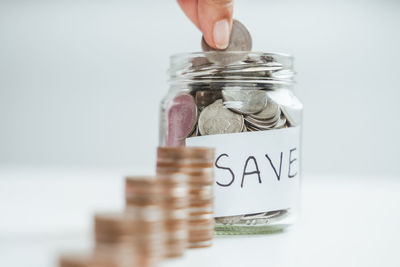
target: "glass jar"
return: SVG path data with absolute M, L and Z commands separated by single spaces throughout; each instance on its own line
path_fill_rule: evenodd
M 293 93 L 294 76 L 292 56 L 283 54 L 251 52 L 203 52 L 199 53 L 176 54 L 170 58 L 170 89 L 161 104 L 160 125 L 160 146 L 204 146 L 215 147 L 216 154 L 215 163 L 214 204 L 215 228 L 217 234 L 255 234 L 279 231 L 292 224 L 298 211 L 300 188 L 300 142 L 303 105 Z M 221 55 L 225 60 L 220 60 Z

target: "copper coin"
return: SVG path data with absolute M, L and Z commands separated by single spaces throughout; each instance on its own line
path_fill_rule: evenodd
M 179 197 L 177 198 L 186 197 L 188 194 L 188 186 L 184 185 L 186 186 L 163 186 L 162 189 L 161 194 L 165 196 L 172 197 Z
M 120 267 L 119 263 L 115 257 L 109 257 L 96 255 L 92 253 L 88 253 L 86 254 L 80 253 L 82 254 L 76 254 L 62 255 L 59 260 L 59 266 L 62 267 Z
M 214 199 L 191 199 L 190 202 L 190 206 L 191 208 L 198 207 L 212 206 L 214 201 L 212 200 Z
M 167 242 L 165 244 L 165 252 L 164 256 L 167 258 L 171 258 L 182 257 L 188 244 L 187 245 L 187 240 L 181 240 L 177 241 L 173 241 Z
M 213 230 L 209 230 L 191 231 L 189 229 L 189 234 L 188 241 L 191 242 L 196 242 L 210 240 L 214 237 L 214 232 Z
M 168 184 L 186 184 L 187 180 L 187 176 L 184 174 L 180 172 L 171 172 L 167 174 L 157 173 L 157 176 L 161 185 Z
M 159 204 L 161 200 L 161 196 L 160 195 L 155 197 L 142 197 L 134 195 L 127 194 L 125 197 L 125 201 L 126 205 L 139 206 L 152 206 L 157 205 Z
M 162 169 L 162 168 L 173 169 L 179 169 L 177 170 L 185 169 L 189 170 L 193 169 L 197 169 L 200 171 L 204 168 L 213 168 L 214 164 L 214 162 L 212 161 L 192 162 L 190 162 L 189 160 L 186 162 L 173 162 L 157 161 L 156 167 Z
M 211 240 L 209 241 L 194 242 L 190 242 L 188 245 L 188 248 L 204 248 L 212 246 L 212 242 Z
M 161 162 L 162 161 L 181 161 L 179 160 L 187 161 L 188 159 L 199 162 L 204 161 L 213 161 L 214 157 L 215 149 L 207 147 L 158 147 L 157 152 L 157 160 Z

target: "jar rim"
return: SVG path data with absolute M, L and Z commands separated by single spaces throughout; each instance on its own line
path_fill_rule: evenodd
M 241 54 L 245 55 L 266 56 L 276 56 L 287 59 L 288 60 L 293 60 L 294 56 L 290 54 L 281 52 L 272 52 L 252 51 L 224 51 L 225 54 L 230 55 L 241 55 Z M 182 58 L 186 58 L 202 56 L 210 55 L 218 53 L 221 53 L 218 51 L 208 51 L 202 52 L 196 51 L 198 52 L 184 52 L 172 54 L 170 57 L 170 61 L 172 62 L 177 59 Z
M 184 87 L 191 85 L 202 84 L 200 85 L 217 84 L 231 87 L 238 85 L 245 87 L 279 88 L 292 86 L 295 73 L 293 69 L 293 56 L 287 54 L 281 53 L 237 51 L 226 51 L 222 53 L 217 51 L 202 52 L 178 53 L 170 57 L 170 67 L 168 71 L 170 76 L 169 83 L 172 85 L 180 85 Z

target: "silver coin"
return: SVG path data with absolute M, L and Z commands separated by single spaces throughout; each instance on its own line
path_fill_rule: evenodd
M 197 70 L 199 70 L 203 68 L 208 67 L 212 64 L 211 63 L 206 57 L 195 57 L 190 60 L 190 61 L 192 65 L 191 68 Z
M 220 224 L 229 225 L 246 225 L 267 224 L 277 222 L 287 217 L 288 211 L 289 210 L 275 210 L 277 211 L 272 211 L 253 214 L 248 214 L 235 216 L 217 217 L 215 218 L 215 222 Z
M 215 220 L 216 223 L 220 223 L 226 225 L 231 225 L 239 223 L 242 218 L 242 215 L 238 215 L 240 216 L 232 216 L 220 217 L 216 217 Z
M 247 128 L 244 122 L 243 125 L 241 132 L 247 132 Z
M 252 114 L 257 113 L 263 110 L 267 103 L 267 96 L 265 91 L 259 90 L 222 90 L 222 94 L 224 101 L 224 105 L 233 110 L 242 114 Z
M 250 34 L 244 25 L 238 21 L 234 19 L 232 23 L 232 29 L 229 44 L 227 48 L 222 50 L 217 50 L 209 46 L 203 38 L 201 44 L 202 50 L 206 52 L 210 51 L 210 52 L 214 51 L 214 53 L 207 53 L 206 56 L 212 62 L 217 64 L 226 65 L 239 61 L 243 60 L 247 58 L 247 53 L 225 53 L 223 52 L 238 51 L 251 51 L 252 45 L 252 40 Z
M 278 221 L 283 219 L 287 213 L 287 211 L 285 210 L 276 210 L 278 211 L 273 211 L 262 213 L 254 214 L 250 214 L 244 215 L 239 223 L 243 222 L 248 225 L 255 224 L 264 224 L 271 223 L 274 221 Z
M 276 124 L 273 128 L 275 129 L 279 129 L 283 128 L 283 127 L 286 123 L 287 122 L 286 118 L 282 116 L 281 118 L 280 116 L 280 118 Z
M 245 119 L 246 124 L 254 129 L 261 130 L 269 130 L 274 128 L 279 121 L 280 117 L 281 117 L 281 113 L 279 112 L 272 118 L 268 120 L 259 120 L 255 119 L 250 116 L 246 116 Z
M 198 122 L 200 134 L 205 135 L 220 134 L 241 132 L 244 123 L 244 119 L 242 115 L 233 112 L 226 108 L 223 103 L 222 99 L 218 99 L 212 104 L 203 109 L 200 114 Z
M 264 213 L 263 217 L 264 216 L 268 218 L 272 218 L 277 217 L 283 215 L 284 215 L 289 211 L 285 210 L 275 210 L 277 211 L 272 211 Z
M 268 99 L 267 102 L 266 106 L 263 110 L 258 113 L 254 114 L 251 115 L 251 117 L 255 119 L 264 120 L 272 118 L 279 112 L 279 105 L 270 99 Z
M 261 125 L 268 126 L 273 125 L 278 121 L 281 116 L 281 114 L 279 111 L 275 116 L 271 118 L 266 120 L 262 120 L 256 119 L 251 116 L 247 116 L 246 115 L 245 120 L 257 125 Z
M 246 126 L 247 132 L 261 131 L 258 129 L 254 128 L 250 125 L 248 125 Z
M 266 125 L 256 124 L 247 120 L 246 119 L 247 127 L 254 131 L 260 131 L 269 130 L 273 129 L 276 124 L 278 121 L 271 125 Z

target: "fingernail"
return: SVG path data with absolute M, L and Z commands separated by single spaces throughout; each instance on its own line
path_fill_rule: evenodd
M 228 47 L 230 34 L 229 31 L 229 24 L 227 19 L 222 20 L 218 21 L 217 21 L 214 26 L 214 42 L 217 48 L 220 49 L 225 49 Z

